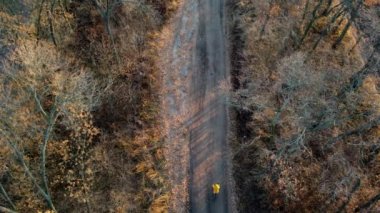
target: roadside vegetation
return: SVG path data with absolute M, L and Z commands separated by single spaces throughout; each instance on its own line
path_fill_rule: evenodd
M 179 0 L 133 0 L 129 1 L 109 0 L 27 0 L 12 1 L 2 0 L 0 6 L 0 212 L 166 212 L 170 196 L 168 188 L 163 151 L 163 137 L 160 122 L 160 102 L 159 98 L 161 77 L 156 61 L 158 54 L 156 39 L 169 17 L 176 9 Z
M 286 1 L 270 0 L 264 1 L 236 0 L 231 4 L 232 14 L 232 82 L 234 89 L 232 102 L 233 106 L 235 139 L 232 143 L 234 150 L 234 175 L 237 187 L 238 207 L 241 212 L 308 212 L 312 211 L 329 212 L 353 212 L 364 211 L 375 212 L 380 209 L 380 83 L 379 73 L 380 65 L 380 1 L 344 0 L 298 0 Z

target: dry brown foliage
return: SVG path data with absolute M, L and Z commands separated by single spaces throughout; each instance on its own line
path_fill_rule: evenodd
M 3 43 L 15 42 L 5 62 L 8 66 L 0 71 L 1 90 L 0 101 L 0 136 L 1 153 L 0 162 L 0 181 L 7 194 L 0 193 L 0 206 L 24 212 L 41 211 L 49 211 L 53 207 L 46 202 L 48 197 L 57 212 L 145 212 L 166 212 L 168 203 L 168 188 L 165 176 L 162 131 L 160 127 L 160 108 L 159 104 L 160 74 L 155 64 L 158 49 L 155 40 L 161 27 L 175 10 L 178 4 L 177 0 L 157 1 L 136 1 L 114 4 L 109 14 L 109 21 L 105 21 L 103 12 L 92 1 L 73 1 L 69 4 L 60 1 L 55 4 L 44 0 L 42 5 L 26 1 L 26 8 L 36 8 L 29 13 L 16 15 L 3 10 L 0 16 L 6 25 L 1 25 L 1 29 L 10 32 L 0 39 Z M 40 191 L 38 186 L 44 186 L 41 163 L 42 153 L 46 154 L 46 173 L 48 188 L 42 187 Z M 22 22 L 24 15 L 36 19 L 35 23 Z M 50 132 L 46 145 L 46 153 L 41 148 L 45 142 L 46 132 Z M 106 8 L 106 1 L 99 1 L 102 9 Z M 26 167 L 31 172 L 29 177 L 25 173 Z M 53 120 L 48 119 L 50 114 L 55 115 Z M 20 159 L 26 164 L 19 164 Z
M 364 1 L 367 6 L 373 6 L 380 5 L 380 1 L 378 0 L 366 0 Z
M 232 56 L 234 66 L 235 90 L 233 101 L 237 120 L 235 148 L 235 175 L 241 212 L 250 212 L 254 209 L 260 211 L 309 212 L 316 208 L 326 212 L 342 211 L 353 212 L 376 195 L 380 190 L 374 178 L 380 171 L 372 165 L 379 156 L 379 137 L 378 133 L 379 119 L 379 79 L 377 75 L 366 75 L 359 87 L 342 95 L 341 91 L 350 81 L 353 75 L 362 69 L 366 59 L 360 47 L 361 43 L 359 39 L 360 31 L 354 25 L 349 28 L 340 44 L 335 49 L 331 48 L 342 33 L 348 21 L 349 16 L 342 18 L 339 22 L 330 24 L 331 16 L 322 16 L 316 20 L 311 29 L 300 45 L 311 16 L 312 10 L 320 1 L 261 1 L 238 0 L 234 8 L 234 23 L 235 41 L 241 47 L 232 54 L 239 54 L 241 58 Z M 330 1 L 323 1 L 317 13 L 324 11 Z M 375 211 L 380 206 L 378 202 L 365 208 Z M 321 36 L 325 30 L 331 27 L 328 34 Z M 332 1 L 332 8 L 341 1 Z M 310 6 L 304 10 L 307 2 Z M 314 44 L 320 39 L 319 45 Z

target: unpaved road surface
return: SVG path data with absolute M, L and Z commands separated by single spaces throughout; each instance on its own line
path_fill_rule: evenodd
M 231 185 L 230 176 L 229 155 L 227 143 L 228 116 L 226 103 L 228 94 L 228 62 L 226 42 L 227 35 L 225 17 L 226 17 L 225 0 L 185 0 L 173 28 L 172 43 L 166 52 L 167 62 L 164 80 L 167 88 L 164 103 L 167 113 L 166 118 L 168 131 L 168 141 L 167 146 L 168 166 L 172 187 L 171 212 L 177 212 L 233 212 Z M 219 181 L 221 185 L 221 192 L 218 197 L 213 198 L 211 192 L 211 184 Z

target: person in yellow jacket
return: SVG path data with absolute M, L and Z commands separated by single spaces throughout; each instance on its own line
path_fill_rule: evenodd
M 220 184 L 218 183 L 214 183 L 212 186 L 213 195 L 215 196 L 219 194 L 220 190 Z

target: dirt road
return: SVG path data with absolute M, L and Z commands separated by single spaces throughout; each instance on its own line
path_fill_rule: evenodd
M 196 45 L 194 49 L 193 65 L 195 74 L 193 77 L 191 91 L 190 95 L 197 110 L 196 118 L 192 123 L 190 130 L 190 184 L 189 188 L 190 200 L 190 212 L 229 212 L 229 200 L 227 172 L 227 153 L 225 153 L 227 145 L 227 118 L 226 97 L 223 91 L 227 78 L 226 54 L 224 17 L 225 17 L 224 1 L 218 0 L 203 1 L 198 5 L 199 17 Z M 220 195 L 216 198 L 211 197 L 211 185 L 216 182 L 221 183 L 222 189 Z
M 192 212 L 232 212 L 231 186 L 229 179 L 229 162 L 227 142 L 228 115 L 226 106 L 228 90 L 228 60 L 226 50 L 225 0 L 185 0 L 174 27 L 173 41 L 170 52 L 167 56 L 170 69 L 166 73 L 165 82 L 167 86 L 165 104 L 168 114 L 169 141 L 167 147 L 168 165 L 173 191 L 171 211 L 176 212 L 182 212 L 188 210 Z M 214 199 L 211 194 L 211 184 L 219 181 L 222 187 L 220 195 Z M 182 194 L 188 192 L 188 197 Z

